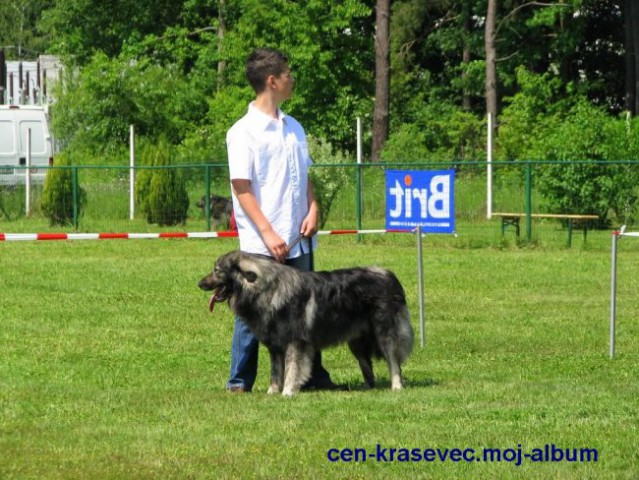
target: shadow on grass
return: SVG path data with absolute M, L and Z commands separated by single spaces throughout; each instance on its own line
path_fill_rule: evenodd
M 359 391 L 364 392 L 368 391 L 389 390 L 391 389 L 391 384 L 390 380 L 384 378 L 376 380 L 374 389 L 368 388 L 364 382 L 349 382 L 345 383 L 349 391 Z M 442 383 L 438 380 L 429 378 L 418 380 L 404 379 L 404 389 L 418 388 L 422 388 L 436 386 Z

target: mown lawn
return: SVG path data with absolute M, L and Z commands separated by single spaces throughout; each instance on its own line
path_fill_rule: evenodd
M 608 359 L 610 272 L 609 235 L 587 248 L 514 247 L 454 248 L 454 241 L 439 240 L 425 245 L 426 348 L 420 348 L 415 249 L 414 237 L 389 235 L 381 237 L 322 237 L 316 259 L 318 269 L 377 264 L 394 270 L 406 288 L 418 342 L 405 370 L 407 389 L 391 393 L 385 364 L 376 363 L 379 388 L 365 392 L 358 367 L 345 346 L 326 351 L 325 362 L 336 381 L 350 384 L 350 392 L 303 393 L 293 399 L 267 396 L 268 358 L 264 350 L 255 393 L 239 397 L 223 390 L 228 370 L 232 316 L 227 306 L 218 306 L 212 316 L 207 309 L 207 295 L 195 286 L 218 255 L 236 247 L 235 240 L 137 240 L 0 243 L 0 479 L 375 478 L 636 478 L 639 473 L 639 278 L 636 274 L 639 256 L 631 238 L 620 245 L 617 358 Z M 597 448 L 598 462 L 510 462 L 462 461 L 406 462 L 390 458 L 390 449 L 474 449 L 479 457 L 484 447 L 529 451 L 549 444 L 565 449 Z M 328 450 L 346 448 L 385 452 L 381 458 L 356 462 L 328 461 Z

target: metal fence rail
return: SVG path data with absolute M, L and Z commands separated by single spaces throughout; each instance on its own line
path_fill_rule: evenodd
M 639 171 L 639 161 L 597 162 L 589 161 L 561 162 L 519 161 L 515 162 L 493 162 L 491 183 L 487 177 L 487 163 L 475 162 L 444 164 L 440 163 L 364 164 L 315 165 L 311 171 L 322 172 L 325 185 L 317 189 L 326 197 L 320 199 L 320 205 L 328 214 L 321 229 L 385 229 L 385 169 L 426 170 L 456 168 L 455 206 L 458 241 L 470 245 L 499 245 L 505 243 L 536 243 L 565 245 L 568 222 L 550 218 L 538 218 L 539 214 L 559 213 L 572 214 L 593 214 L 586 211 L 549 212 L 548 202 L 538 184 L 538 179 L 563 169 L 596 168 L 602 185 L 623 177 L 625 172 Z M 79 165 L 38 167 L 37 170 L 71 169 L 74 217 L 67 227 L 51 226 L 40 208 L 44 184 L 32 184 L 28 192 L 24 182 L 3 183 L 0 173 L 0 232 L 12 233 L 59 230 L 78 231 L 159 231 L 160 227 L 148 223 L 135 198 L 135 192 L 131 192 L 131 166 L 110 166 Z M 215 197 L 231 197 L 227 166 L 224 162 L 202 165 L 178 165 L 155 167 L 135 166 L 136 175 L 145 170 L 174 169 L 184 181 L 189 200 L 186 223 L 175 227 L 182 230 L 197 231 L 227 230 L 228 226 L 224 213 L 216 210 Z M 639 212 L 639 187 L 630 188 L 625 205 L 612 207 L 594 228 L 606 230 L 622 224 L 632 225 Z M 489 212 L 514 212 L 522 215 L 522 233 L 519 238 L 513 229 L 502 230 L 501 218 L 487 218 Z M 330 186 L 330 179 L 337 176 L 337 168 L 346 171 L 347 180 L 339 187 Z M 85 193 L 85 201 L 81 212 L 77 205 L 80 189 Z M 492 186 L 491 196 L 486 194 L 489 182 Z M 493 202 L 489 210 L 487 203 L 488 198 Z M 618 217 L 621 210 L 624 218 Z

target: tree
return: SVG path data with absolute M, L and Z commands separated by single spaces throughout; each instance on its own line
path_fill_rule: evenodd
M 86 192 L 78 185 L 74 196 L 74 182 L 73 173 L 70 168 L 64 168 L 71 165 L 71 161 L 68 155 L 63 153 L 57 157 L 57 166 L 47 171 L 41 202 L 41 208 L 43 213 L 49 220 L 51 226 L 59 225 L 63 226 L 72 224 L 74 220 L 74 212 L 80 216 L 86 203 Z
M 376 9 L 375 57 L 375 104 L 373 120 L 373 127 L 372 150 L 371 157 L 373 162 L 379 161 L 380 153 L 388 136 L 389 120 L 390 84 L 390 0 L 377 0 Z
M 462 61 L 463 65 L 462 72 L 462 108 L 466 111 L 471 111 L 471 100 L 468 85 L 468 71 L 472 56 L 470 40 L 472 30 L 471 11 L 471 5 L 470 0 L 462 0 L 462 22 L 463 42 Z
M 95 52 L 102 51 L 109 57 L 116 57 L 125 45 L 141 39 L 150 34 L 160 35 L 167 27 L 178 24 L 186 0 L 112 0 L 107 2 L 100 0 L 55 0 L 52 6 L 43 12 L 41 25 L 55 40 L 53 51 L 75 61 L 82 65 L 87 62 Z
M 624 23 L 625 27 L 624 31 L 625 61 L 625 109 L 633 115 L 639 114 L 639 6 L 634 0 L 624 0 Z
M 535 166 L 533 172 L 535 187 L 542 196 L 538 208 L 553 213 L 593 213 L 599 215 L 603 226 L 612 213 L 621 222 L 633 222 L 637 214 L 637 184 L 639 180 L 635 165 L 621 165 L 606 161 L 637 157 L 639 153 L 639 118 L 630 122 L 608 115 L 603 108 L 592 105 L 585 95 L 577 95 L 558 101 L 554 99 L 564 86 L 561 80 L 548 72 L 540 76 L 519 67 L 517 74 L 521 91 L 507 100 L 502 115 L 503 126 L 500 130 L 500 156 L 502 160 L 520 159 L 549 160 L 549 164 Z
M 186 223 L 189 201 L 184 179 L 178 170 L 171 168 L 166 168 L 171 166 L 172 146 L 162 137 L 155 145 L 143 144 L 141 150 L 141 163 L 146 166 L 154 168 L 144 168 L 136 178 L 136 200 L 149 223 L 156 223 L 161 226 L 169 226 Z
M 309 178 L 311 179 L 315 196 L 319 205 L 319 229 L 324 228 L 331 210 L 332 205 L 338 194 L 343 188 L 349 184 L 350 178 L 349 172 L 351 168 L 343 166 L 349 162 L 347 154 L 341 151 L 335 151 L 329 142 L 309 136 L 308 141 L 309 152 L 315 164 L 309 171 Z
M 496 59 L 497 55 L 495 43 L 496 39 L 496 27 L 495 29 L 497 10 L 497 0 L 488 0 L 487 11 L 485 23 L 485 46 L 486 68 L 485 93 L 486 97 L 486 113 L 492 117 L 492 132 L 494 137 L 497 131 L 498 96 L 497 87 L 497 82 Z
M 41 12 L 49 8 L 55 2 L 52 0 L 3 0 L 0 9 L 0 48 L 4 48 L 8 59 L 32 59 L 36 57 L 46 49 L 47 39 L 38 27 L 38 22 Z
M 620 0 L 471 0 L 378 0 L 351 0 L 330 3 L 323 0 L 159 0 L 114 0 L 106 3 L 98 0 L 35 0 L 28 5 L 41 5 L 38 35 L 49 40 L 52 50 L 73 55 L 83 69 L 76 70 L 54 110 L 54 121 L 65 129 L 54 132 L 59 140 L 90 138 L 92 149 L 123 144 L 130 123 L 135 123 L 140 134 L 154 138 L 164 132 L 193 162 L 224 158 L 224 134 L 253 96 L 244 77 L 244 63 L 247 53 L 257 46 L 273 46 L 288 52 L 297 81 L 296 94 L 285 106 L 286 111 L 301 120 L 309 134 L 328 139 L 337 149 L 354 151 L 355 117 L 374 125 L 374 136 L 364 138 L 377 159 L 387 136 L 400 135 L 393 143 L 393 151 L 401 153 L 401 140 L 418 131 L 411 151 L 439 159 L 460 155 L 456 160 L 474 159 L 481 142 L 471 139 L 488 110 L 498 119 L 500 104 L 520 91 L 515 74 L 518 68 L 560 79 L 563 85 L 551 100 L 555 102 L 579 94 L 615 115 L 626 107 L 629 88 L 620 74 L 624 60 L 623 20 L 630 21 L 634 2 L 626 3 L 625 18 Z M 626 58 L 637 70 L 637 50 L 626 40 Z M 388 38 L 390 58 L 380 48 Z M 391 94 L 375 89 L 390 84 Z M 388 20 L 388 32 L 384 34 L 383 19 Z M 376 48 L 383 59 L 376 63 Z M 378 14 L 381 27 L 375 31 Z
M 246 85 L 244 66 L 246 57 L 251 50 L 260 46 L 271 46 L 287 52 L 296 82 L 296 92 L 284 107 L 286 111 L 300 120 L 310 134 L 328 139 L 339 148 L 353 150 L 356 116 L 371 118 L 374 78 L 371 72 L 374 66 L 372 9 L 369 0 L 351 0 L 343 2 L 327 2 L 323 0 L 307 0 L 296 2 L 281 0 L 242 0 L 237 2 L 227 2 L 226 31 L 221 52 L 226 63 L 224 87 L 219 96 L 225 95 L 225 89 L 244 89 L 244 102 L 248 103 L 253 94 Z
M 221 46 L 223 45 L 224 37 L 226 33 L 226 0 L 219 0 L 218 25 L 217 32 L 218 40 L 218 54 L 221 58 Z M 224 83 L 224 72 L 226 68 L 226 61 L 219 57 L 217 67 L 217 92 L 220 91 Z

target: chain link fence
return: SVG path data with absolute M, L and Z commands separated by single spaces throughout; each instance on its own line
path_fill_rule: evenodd
M 453 242 L 468 247 L 489 245 L 500 246 L 513 244 L 568 245 L 569 234 L 575 234 L 572 243 L 576 245 L 582 236 L 588 242 L 601 238 L 609 239 L 610 229 L 626 224 L 632 229 L 639 209 L 638 163 L 633 161 L 621 162 L 496 162 L 492 164 L 492 188 L 489 195 L 486 163 L 434 164 L 430 163 L 315 165 L 311 171 L 323 212 L 321 229 L 384 229 L 386 208 L 385 169 L 425 170 L 456 169 L 455 208 L 456 236 L 436 241 Z M 56 166 L 40 168 L 47 171 L 64 168 L 73 170 L 72 201 L 76 203 L 80 190 L 84 195 L 82 208 L 67 226 L 51 225 L 42 208 L 44 183 L 30 184 L 28 200 L 26 181 L 0 183 L 0 233 L 19 233 L 46 231 L 112 232 L 116 231 L 145 232 L 161 231 L 167 227 L 149 223 L 137 199 L 131 199 L 131 168 L 127 166 Z M 185 221 L 169 228 L 190 231 L 228 230 L 228 212 L 226 200 L 231 197 L 227 166 L 223 164 L 204 165 L 180 165 L 165 167 L 136 167 L 134 174 L 139 177 L 144 169 L 173 169 L 182 180 L 188 196 L 189 204 Z M 545 214 L 597 215 L 597 220 L 572 225 L 566 218 L 554 218 Z M 500 213 L 520 214 L 517 225 L 506 223 Z

